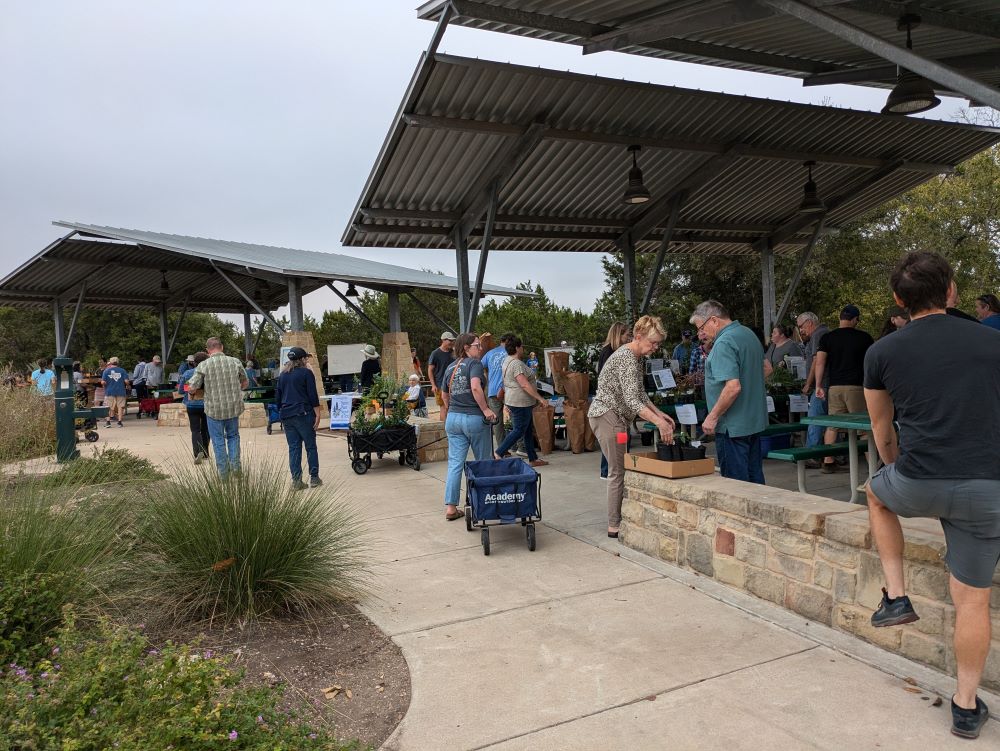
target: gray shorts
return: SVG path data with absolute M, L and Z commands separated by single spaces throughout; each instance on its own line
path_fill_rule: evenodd
M 1000 560 L 1000 481 L 989 479 L 911 479 L 897 472 L 893 463 L 883 467 L 872 476 L 870 483 L 871 492 L 887 507 L 901 517 L 938 517 L 942 525 L 947 545 L 945 561 L 952 575 L 961 582 L 971 587 L 988 588 L 992 586 L 994 573 Z

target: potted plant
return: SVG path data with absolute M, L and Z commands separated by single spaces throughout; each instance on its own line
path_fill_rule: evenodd
M 684 461 L 683 451 L 683 441 L 687 440 L 687 433 L 679 432 L 674 434 L 672 443 L 666 443 L 660 442 L 657 448 L 657 458 L 664 461 Z
M 698 441 L 696 447 L 686 432 L 681 434 L 679 446 L 683 461 L 703 459 L 706 457 L 706 447 Z

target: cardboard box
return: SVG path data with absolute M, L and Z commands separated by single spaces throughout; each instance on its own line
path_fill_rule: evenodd
M 664 461 L 657 459 L 655 451 L 646 453 L 625 453 L 625 469 L 658 476 L 674 479 L 713 474 L 715 470 L 715 458 L 710 458 L 685 461 Z

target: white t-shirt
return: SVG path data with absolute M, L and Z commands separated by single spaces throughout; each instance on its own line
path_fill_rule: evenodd
M 419 399 L 421 391 L 421 387 L 419 385 L 409 386 L 406 392 L 406 401 L 415 401 Z

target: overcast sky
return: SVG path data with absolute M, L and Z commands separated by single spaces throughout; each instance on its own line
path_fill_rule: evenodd
M 343 0 L 199 0 L 44 0 L 0 0 L 0 278 L 64 233 L 49 223 L 55 219 L 359 255 L 399 265 L 454 273 L 454 252 L 341 248 L 339 241 L 419 57 L 435 27 L 416 18 L 416 0 L 349 3 Z M 886 91 L 844 86 L 805 88 L 791 79 L 607 53 L 584 57 L 578 47 L 451 27 L 440 46 L 441 52 L 731 93 L 874 110 L 883 105 Z M 528 279 L 542 284 L 557 303 L 589 311 L 604 287 L 598 254 L 578 254 L 567 264 L 565 254 L 492 253 L 486 282 L 510 286 Z M 305 312 L 316 316 L 337 304 L 331 292 L 319 290 L 305 298 Z M 959 102 L 947 100 L 932 115 L 951 118 Z

